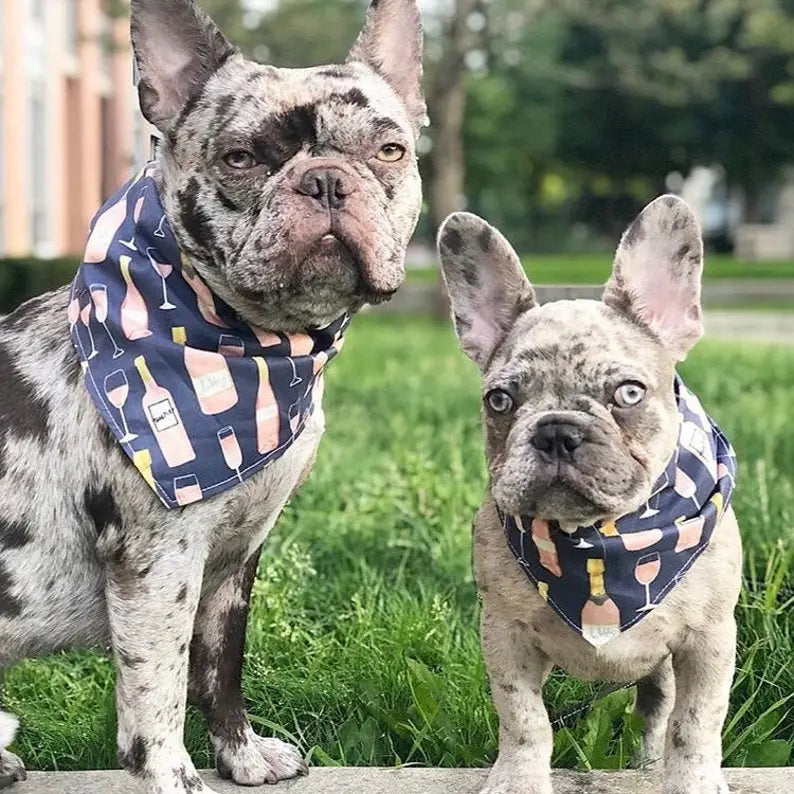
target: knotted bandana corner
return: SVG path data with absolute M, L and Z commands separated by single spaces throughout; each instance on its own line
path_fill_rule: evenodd
M 321 391 L 324 366 L 341 349 L 349 317 L 344 316 L 326 326 L 297 334 L 276 333 L 245 324 L 231 307 L 215 296 L 180 251 L 164 212 L 153 176 L 155 165 L 151 164 L 110 198 L 93 219 L 83 262 L 72 284 L 68 313 L 72 340 L 82 364 L 87 389 L 105 422 L 143 477 L 168 509 L 188 505 L 241 483 L 284 454 L 301 433 Z
M 573 533 L 563 532 L 555 523 L 528 516 L 501 516 L 509 547 L 544 599 L 570 627 L 596 647 L 605 644 L 649 614 L 679 582 L 708 545 L 731 498 L 736 478 L 736 455 L 726 437 L 706 413 L 697 398 L 677 376 L 675 386 L 680 422 L 678 445 L 647 502 L 641 508 L 614 521 L 579 528 Z

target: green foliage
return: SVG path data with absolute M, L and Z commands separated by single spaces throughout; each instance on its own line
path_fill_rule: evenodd
M 32 258 L 18 258 L 16 259 L 0 259 L 0 314 L 9 312 L 25 300 L 68 283 L 73 278 L 79 263 L 73 258 L 43 260 Z
M 243 684 L 257 730 L 298 741 L 316 764 L 482 766 L 494 760 L 498 725 L 490 702 L 477 631 L 478 604 L 470 566 L 470 524 L 485 487 L 479 416 L 478 380 L 473 366 L 456 350 L 451 329 L 425 320 L 369 316 L 356 319 L 344 352 L 329 370 L 325 404 L 329 428 L 311 479 L 283 514 L 263 556 L 252 602 Z M 739 452 L 740 472 L 735 504 L 746 546 L 746 583 L 737 612 L 739 623 L 738 667 L 725 734 L 725 759 L 729 765 L 791 762 L 794 730 L 794 624 L 794 426 L 792 422 L 794 349 L 703 343 L 681 370 L 729 435 Z M 112 670 L 107 654 L 73 653 L 18 664 L 6 673 L 2 705 L 20 716 L 23 725 L 15 748 L 33 768 L 70 769 L 115 766 Z M 629 713 L 630 690 L 601 697 L 598 688 L 554 672 L 544 694 L 556 728 L 555 764 L 585 768 L 625 766 L 636 747 L 639 725 Z M 191 711 L 186 732 L 189 749 L 200 765 L 211 761 L 202 719 Z

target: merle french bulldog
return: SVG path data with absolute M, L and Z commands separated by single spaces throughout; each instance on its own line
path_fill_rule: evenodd
M 552 733 L 541 690 L 553 664 L 581 678 L 638 683 L 636 710 L 645 719 L 643 763 L 664 763 L 664 794 L 725 794 L 727 788 L 721 770 L 721 735 L 735 663 L 736 624 L 733 613 L 740 587 L 742 553 L 738 525 L 729 503 L 736 463 L 728 443 L 675 373 L 675 367 L 702 334 L 700 294 L 703 249 L 699 227 L 688 205 L 669 195 L 650 204 L 624 234 L 602 300 L 558 301 L 539 306 L 517 256 L 503 236 L 480 218 L 463 212 L 449 217 L 439 234 L 440 255 L 460 344 L 481 369 L 489 488 L 474 525 L 474 566 L 482 603 L 481 634 L 494 702 L 500 718 L 499 754 L 482 794 L 551 794 Z
M 59 650 L 111 642 L 117 663 L 118 759 L 153 794 L 212 793 L 198 775 L 182 743 L 186 697 L 206 714 L 219 774 L 245 786 L 273 783 L 308 771 L 296 747 L 254 734 L 246 713 L 240 682 L 248 604 L 261 547 L 284 505 L 311 469 L 325 423 L 319 403 L 288 451 L 256 475 L 221 495 L 181 509 L 166 511 L 103 424 L 85 388 L 67 325 L 67 287 L 26 303 L 0 323 L 0 666 Z M 249 325 L 285 333 L 325 324 L 366 304 L 387 300 L 402 283 L 404 252 L 420 212 L 421 192 L 414 145 L 426 113 L 421 90 L 421 19 L 415 0 L 378 0 L 368 11 L 365 25 L 345 64 L 295 70 L 259 65 L 243 57 L 192 0 L 131 0 L 132 40 L 138 67 L 141 109 L 164 136 L 153 176 L 180 251 L 212 290 Z M 0 712 L 0 781 L 24 779 L 22 762 L 8 751 L 15 720 Z

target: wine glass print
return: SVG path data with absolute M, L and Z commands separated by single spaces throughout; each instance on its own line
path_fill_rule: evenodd
M 156 260 L 151 254 L 155 249 L 150 247 L 146 249 L 146 254 L 152 267 L 161 279 L 162 283 L 163 297 L 163 303 L 158 307 L 162 310 L 170 310 L 178 308 L 174 304 L 169 301 L 168 296 L 166 279 L 170 276 L 173 271 L 173 265 Z
M 133 219 L 136 226 L 139 221 L 144 203 L 145 199 L 144 193 L 146 189 L 145 186 L 136 202 L 133 212 Z M 130 240 L 119 240 L 120 243 L 132 251 L 137 251 L 137 248 L 135 244 L 134 229 L 133 234 Z
M 293 438 L 295 437 L 300 419 L 299 402 L 292 403 L 288 410 L 288 414 L 290 426 Z
M 640 557 L 635 568 L 635 578 L 639 583 L 645 587 L 646 595 L 646 604 L 637 610 L 639 612 L 649 611 L 655 608 L 655 605 L 651 603 L 650 594 L 650 586 L 658 576 L 661 570 L 661 561 L 659 552 L 655 552 Z
M 240 470 L 242 463 L 242 454 L 234 428 L 230 426 L 218 430 L 217 435 L 223 454 L 226 463 L 229 468 L 235 472 L 240 482 L 244 482 Z
M 287 359 L 290 363 L 292 370 L 292 379 L 290 383 L 290 387 L 294 386 L 302 382 L 302 378 L 298 376 L 296 369 L 295 363 L 293 358 L 288 356 Z
M 79 335 L 77 328 L 77 324 L 80 320 L 80 305 L 79 298 L 75 297 L 70 300 L 68 307 L 68 319 L 70 327 L 70 333 L 73 332 L 77 343 L 83 356 L 85 356 L 84 350 Z
M 178 505 L 183 506 L 199 501 L 203 498 L 202 491 L 197 476 L 193 474 L 176 477 L 173 482 L 175 498 Z
M 245 353 L 245 348 L 243 340 L 236 336 L 225 334 L 220 334 L 218 352 L 225 356 L 236 357 L 243 357 Z
M 120 441 L 122 443 L 128 443 L 139 437 L 135 434 L 131 433 L 123 410 L 129 395 L 129 384 L 124 370 L 117 370 L 106 376 L 104 383 L 104 388 L 108 399 L 111 403 L 120 413 L 124 434 Z
M 114 347 L 113 359 L 117 359 L 124 354 L 124 350 L 118 346 L 107 324 L 108 310 L 107 287 L 103 284 L 90 284 L 90 292 L 94 305 L 95 316 L 97 320 L 104 328 Z
M 91 351 L 86 358 L 89 360 L 94 358 L 98 353 L 95 346 L 93 334 L 90 327 L 90 317 L 92 309 L 92 304 L 89 299 L 85 307 L 82 308 L 80 312 L 80 317 L 84 326 L 86 327 L 91 344 Z

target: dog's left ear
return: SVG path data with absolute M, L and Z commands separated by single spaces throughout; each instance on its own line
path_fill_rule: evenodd
M 225 37 L 210 18 L 190 0 L 131 0 L 131 37 L 139 74 L 138 87 L 141 109 L 146 119 L 163 132 L 168 131 L 188 101 L 226 61 L 237 50 Z
M 426 119 L 426 107 L 421 85 L 423 36 L 421 15 L 416 0 L 373 0 L 368 10 L 364 27 L 347 58 L 347 62 L 362 62 L 367 64 L 387 82 L 400 98 L 407 109 L 417 133 Z
M 606 286 L 602 301 L 636 322 L 650 329 L 677 360 L 683 360 L 703 333 L 701 306 L 701 281 L 703 266 L 703 245 L 700 227 L 692 210 L 686 202 L 674 195 L 664 195 L 650 203 L 624 233 L 617 252 L 611 277 Z

